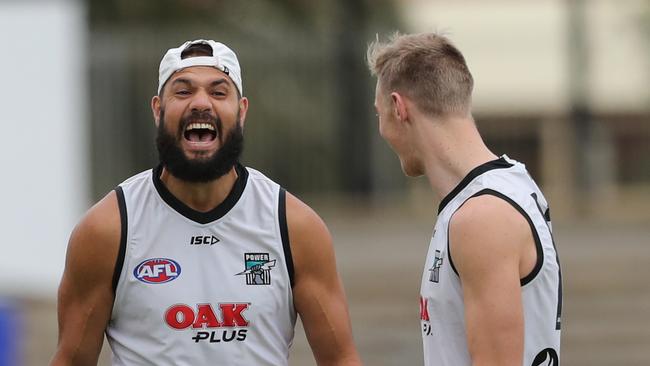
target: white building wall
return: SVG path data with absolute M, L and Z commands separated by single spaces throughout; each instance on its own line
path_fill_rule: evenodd
M 46 1 L 16 1 L 0 2 L 0 74 L 3 82 L 0 88 L 0 129 L 2 136 L 0 147 L 0 200 L 2 207 L 0 214 L 0 295 L 20 296 L 33 295 L 50 297 L 54 295 L 62 273 L 68 237 L 74 225 L 87 206 L 89 197 L 87 167 L 88 154 L 86 113 L 88 105 L 85 82 L 87 69 L 85 60 L 86 34 L 85 14 L 82 6 L 76 1 L 52 0 Z
M 515 114 L 519 112 L 554 113 L 566 111 L 568 107 L 568 74 L 569 70 L 568 49 L 568 13 L 567 0 L 495 0 L 491 1 L 471 0 L 456 1 L 436 0 L 401 0 L 401 8 L 409 32 L 444 31 L 465 55 L 476 82 L 475 111 Z M 650 80 L 648 35 L 643 35 L 641 14 L 644 6 L 649 7 L 648 0 L 585 0 L 586 14 L 585 29 L 589 55 L 588 72 L 589 99 L 594 110 L 600 112 L 647 111 L 650 99 L 650 88 L 645 87 Z

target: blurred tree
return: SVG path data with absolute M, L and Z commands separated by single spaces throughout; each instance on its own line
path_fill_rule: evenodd
M 575 170 L 577 174 L 577 190 L 588 197 L 593 190 L 593 164 L 590 164 L 590 153 L 593 149 L 594 141 L 594 128 L 589 101 L 589 92 L 588 77 L 589 63 L 586 28 L 585 0 L 568 0 L 566 4 L 568 12 L 568 41 L 569 87 L 571 128 L 574 132 L 575 140 Z
M 367 91 L 367 76 L 366 67 L 362 62 L 366 43 L 367 11 L 365 2 L 361 0 L 338 0 L 338 17 L 340 21 L 340 27 L 336 36 L 337 74 L 337 88 L 342 92 L 338 94 L 339 114 L 338 138 L 342 142 L 339 163 L 344 191 L 355 193 L 368 193 L 371 189 L 371 170 L 372 166 L 369 158 L 371 155 L 369 130 L 365 122 L 371 120 L 367 109 L 370 104 Z
M 644 35 L 644 41 L 646 56 L 646 61 L 647 69 L 650 70 L 650 1 L 646 0 L 643 4 L 643 8 L 639 18 L 640 22 L 639 23 Z M 639 159 L 641 162 L 641 174 L 639 174 L 646 182 L 650 182 L 650 141 L 646 138 L 645 148 L 641 153 Z M 645 136 L 650 137 L 650 121 L 646 120 L 645 127 Z M 650 105 L 650 100 L 648 100 L 646 105 Z M 650 84 L 650 79 L 647 79 L 648 83 Z M 650 119 L 650 116 L 646 117 Z
M 171 26 L 184 25 L 188 23 L 210 23 L 222 27 L 246 28 L 246 25 L 239 22 L 239 17 L 234 15 L 257 15 L 261 19 L 269 19 L 266 17 L 282 14 L 289 18 L 293 23 L 308 26 L 315 24 L 314 19 L 319 17 L 322 9 L 327 3 L 298 0 L 280 0 L 276 1 L 264 0 L 248 1 L 226 0 L 115 0 L 111 1 L 99 0 L 86 0 L 89 4 L 90 25 L 97 26 L 133 25 L 158 27 L 162 25 Z

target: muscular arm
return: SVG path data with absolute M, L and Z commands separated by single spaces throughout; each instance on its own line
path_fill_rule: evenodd
M 505 201 L 493 196 L 486 195 L 470 199 L 457 211 L 450 223 L 450 252 L 462 283 L 465 313 L 467 340 L 473 366 L 493 365 L 498 366 L 521 365 L 523 361 L 524 335 L 524 325 L 520 278 L 525 277 L 532 269 L 536 260 L 535 248 L 530 227 L 523 216 Z
M 362 365 L 354 345 L 347 304 L 342 284 L 337 272 L 331 237 L 324 223 L 313 210 L 287 192 L 286 199 L 287 222 L 295 271 L 295 283 L 293 288 L 294 302 L 303 323 L 307 337 L 318 365 L 325 366 Z
M 111 193 L 90 209 L 74 230 L 69 240 L 64 273 L 58 290 L 58 312 L 59 334 L 57 349 L 50 366 L 85 365 L 96 365 L 103 342 L 103 334 L 109 320 L 113 302 L 112 277 L 120 240 L 120 219 L 115 191 Z

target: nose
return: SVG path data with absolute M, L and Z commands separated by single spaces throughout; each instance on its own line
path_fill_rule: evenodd
M 193 95 L 191 100 L 190 107 L 192 111 L 203 112 L 212 112 L 212 106 L 208 92 L 203 89 L 198 89 Z

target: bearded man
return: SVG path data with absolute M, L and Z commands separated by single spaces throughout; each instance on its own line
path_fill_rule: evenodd
M 360 360 L 353 342 L 346 299 L 336 267 L 331 237 L 324 223 L 313 210 L 258 171 L 245 167 L 238 162 L 242 150 L 244 122 L 250 101 L 243 94 L 241 71 L 236 54 L 225 45 L 211 40 L 195 40 L 169 50 L 160 63 L 158 94 L 153 97 L 151 105 L 157 129 L 158 166 L 129 178 L 88 211 L 71 234 L 58 300 L 59 344 L 51 365 L 96 365 L 105 333 L 113 353 L 113 365 L 287 365 L 296 317 L 300 316 L 317 365 L 360 365 Z

